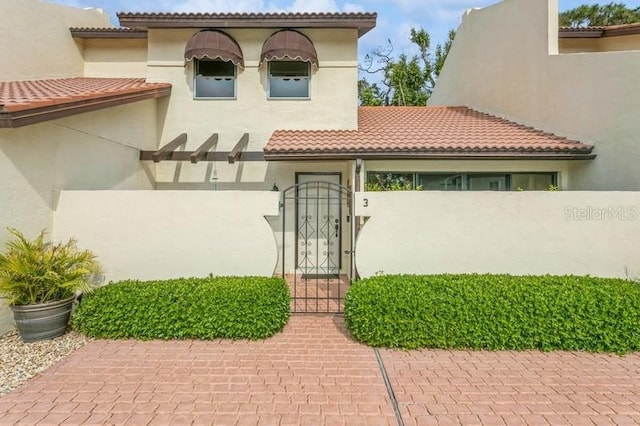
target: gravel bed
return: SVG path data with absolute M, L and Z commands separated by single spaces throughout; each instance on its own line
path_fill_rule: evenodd
M 38 373 L 43 371 L 84 345 L 88 340 L 85 336 L 73 331 L 69 331 L 64 335 L 54 339 L 30 343 L 23 343 L 17 331 L 12 331 L 0 337 L 0 395 L 10 392 L 33 377 Z

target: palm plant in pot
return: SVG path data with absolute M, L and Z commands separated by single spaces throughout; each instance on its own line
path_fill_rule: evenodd
M 100 267 L 94 254 L 87 250 L 79 250 L 74 239 L 57 244 L 45 240 L 45 230 L 41 231 L 36 238 L 29 240 L 19 230 L 8 228 L 14 238 L 6 244 L 6 251 L 0 254 L 0 297 L 6 298 L 13 312 L 17 327 L 24 342 L 31 342 L 52 338 L 64 334 L 70 317 L 74 301 L 79 294 L 91 291 L 95 284 L 100 273 Z

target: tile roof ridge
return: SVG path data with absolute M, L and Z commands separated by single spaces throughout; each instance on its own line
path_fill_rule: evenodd
M 53 82 L 76 81 L 121 81 L 138 82 L 145 81 L 147 77 L 95 77 L 76 76 L 72 77 L 63 77 L 41 78 L 33 78 L 21 80 L 0 80 L 0 84 L 20 83 L 29 82 L 39 83 L 40 82 Z M 155 83 L 147 83 L 150 84 L 157 84 Z
M 355 17 L 372 17 L 377 16 L 377 12 L 132 12 L 120 11 L 115 14 L 119 17 L 141 17 L 146 16 L 169 17 L 195 17 L 199 16 L 224 18 L 243 17 L 297 17 L 326 17 L 333 18 L 346 17 L 350 18 Z
M 359 130 L 355 129 L 318 129 L 312 130 L 290 129 L 277 129 L 272 132 L 275 133 L 286 133 L 292 135 L 306 134 L 315 133 L 324 133 L 343 134 L 347 134 L 359 132 Z
M 69 31 L 102 31 L 123 32 L 147 32 L 147 29 L 142 29 L 126 27 L 117 27 L 69 27 Z
M 403 106 L 399 105 L 375 106 L 366 105 L 364 106 L 359 106 L 358 109 L 374 109 L 378 110 L 389 109 L 387 110 L 396 109 L 420 109 L 424 110 L 431 109 L 466 109 L 473 110 L 467 106 L 461 105 L 454 105 L 450 106 L 444 105 L 407 105 Z
M 632 23 L 621 24 L 611 25 L 587 26 L 559 26 L 559 30 L 564 31 L 596 31 L 616 29 L 640 27 L 640 22 L 634 22 Z

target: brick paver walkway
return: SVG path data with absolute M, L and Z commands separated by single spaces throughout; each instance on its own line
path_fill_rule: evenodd
M 25 424 L 162 424 L 269 425 L 398 424 L 374 350 L 354 342 L 347 336 L 341 316 L 293 316 L 284 332 L 266 341 L 255 342 L 237 341 L 174 341 L 170 342 L 100 341 L 91 342 L 60 363 L 13 392 L 0 398 L 0 425 Z M 380 350 L 404 424 L 640 424 L 640 353 L 623 357 L 580 353 L 425 351 L 408 352 Z
M 22 424 L 144 424 L 181 425 L 185 424 L 246 425 L 397 424 L 375 356 L 371 349 L 353 342 L 347 335 L 341 317 L 325 316 L 293 316 L 284 332 L 264 341 L 173 341 L 169 342 L 105 341 L 90 342 L 67 359 L 0 400 L 0 425 L 17 423 Z
M 626 356 L 563 352 L 478 352 L 431 350 L 404 352 L 385 350 L 381 353 L 406 425 L 432 425 L 470 424 L 497 425 L 627 425 L 640 424 L 640 353 Z

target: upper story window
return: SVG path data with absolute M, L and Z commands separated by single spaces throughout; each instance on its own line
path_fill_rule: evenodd
M 299 61 L 272 61 L 268 63 L 269 98 L 309 98 L 310 68 L 310 63 Z
M 220 60 L 208 60 L 204 59 L 200 60 L 195 59 L 194 98 L 236 98 L 236 67 L 231 61 L 227 62 Z
M 239 45 L 228 35 L 218 30 L 205 30 L 197 33 L 190 39 L 185 48 L 185 62 L 193 61 L 194 83 L 194 98 L 201 99 L 234 99 L 236 95 L 236 77 L 239 69 L 244 67 L 243 55 Z
M 318 68 L 317 54 L 313 44 L 309 38 L 300 32 L 292 30 L 282 30 L 271 35 L 264 43 L 261 54 L 261 63 L 267 62 L 268 92 L 268 99 L 309 99 L 311 95 L 310 84 L 312 67 Z

